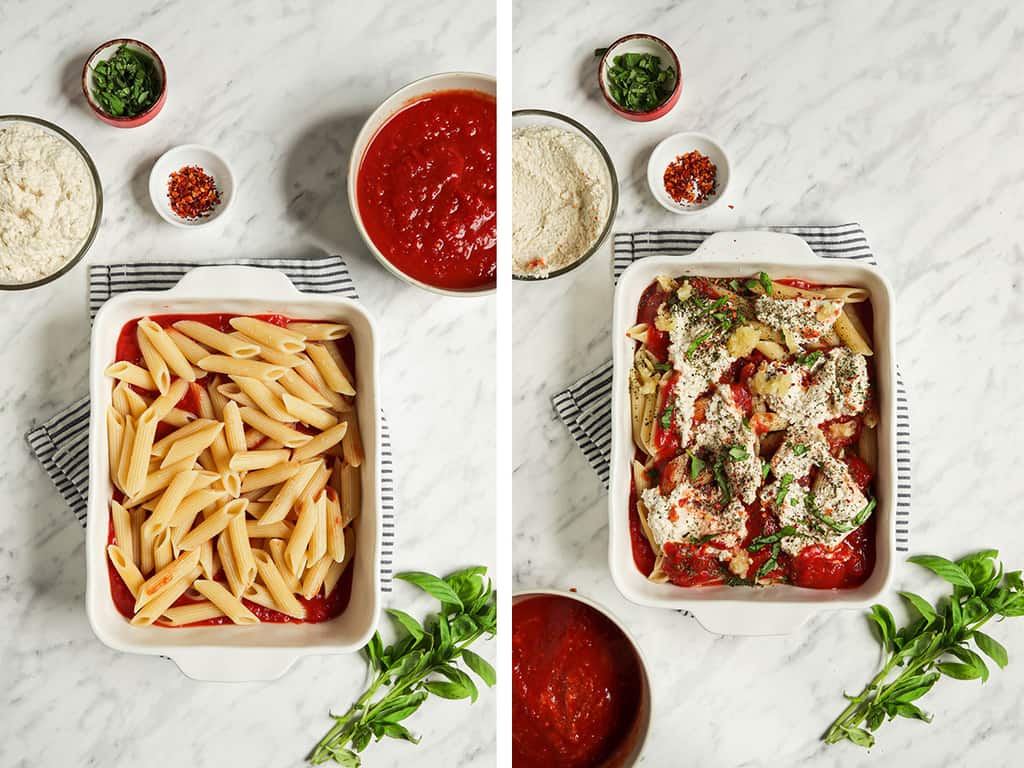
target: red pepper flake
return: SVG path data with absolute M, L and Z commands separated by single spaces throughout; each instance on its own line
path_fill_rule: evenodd
M 663 179 L 666 191 L 677 203 L 699 204 L 716 193 L 716 167 L 708 157 L 695 150 L 678 157 L 666 168 Z
M 183 167 L 170 175 L 168 182 L 168 196 L 172 210 L 180 217 L 186 219 L 206 218 L 221 201 L 220 193 L 216 187 L 215 180 L 200 167 L 194 165 Z

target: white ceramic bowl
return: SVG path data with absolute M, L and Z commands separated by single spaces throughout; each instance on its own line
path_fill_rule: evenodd
M 279 271 L 249 267 L 225 266 L 194 269 L 169 291 L 124 293 L 109 300 L 98 313 L 93 326 L 90 355 L 91 420 L 89 442 L 89 490 L 86 541 L 86 609 L 93 631 L 104 644 L 118 651 L 170 657 L 187 676 L 201 680 L 236 681 L 275 679 L 285 673 L 298 659 L 306 655 L 356 652 L 365 645 L 377 627 L 380 609 L 381 520 L 379 507 L 380 465 L 379 342 L 375 321 L 359 303 L 332 295 L 303 294 Z M 208 313 L 212 312 L 247 314 L 278 313 L 293 317 L 348 323 L 355 343 L 358 413 L 366 457 L 362 467 L 362 508 L 356 522 L 356 548 L 350 604 L 341 615 L 323 623 L 235 625 L 176 628 L 131 625 L 117 610 L 111 597 L 106 553 L 112 488 L 109 478 L 108 453 L 104 414 L 111 402 L 112 383 L 102 372 L 114 358 L 117 339 L 124 323 L 141 316 L 171 313 Z
M 350 209 L 360 235 L 375 258 L 393 274 L 408 283 L 429 291 L 447 296 L 464 297 L 473 297 L 495 293 L 495 286 L 472 290 L 450 290 L 427 284 L 404 273 L 391 263 L 373 242 L 365 228 L 359 209 L 357 193 L 357 180 L 364 153 L 377 132 L 392 116 L 410 103 L 431 93 L 453 90 L 469 90 L 481 92 L 496 98 L 496 80 L 493 76 L 468 72 L 450 72 L 430 75 L 403 86 L 386 99 L 369 117 L 359 132 L 353 145 L 349 163 L 347 189 Z
M 206 226 L 222 218 L 226 213 L 234 198 L 234 177 L 230 166 L 226 160 L 212 149 L 201 145 L 189 144 L 175 147 L 167 151 L 156 161 L 151 172 L 149 182 L 149 192 L 152 203 L 156 211 L 164 220 L 173 225 L 184 228 L 196 228 Z M 171 174 L 186 166 L 198 165 L 213 178 L 220 195 L 220 202 L 207 217 L 196 219 L 186 219 L 179 216 L 172 210 L 168 194 L 168 182 Z
M 586 605 L 606 618 L 617 627 L 633 648 L 639 663 L 641 674 L 641 686 L 640 705 L 630 742 L 620 745 L 621 749 L 615 751 L 610 759 L 595 768 L 628 768 L 640 760 L 648 735 L 653 708 L 652 689 L 647 661 L 640 646 L 623 623 L 604 606 L 577 593 L 563 590 L 545 589 L 531 589 L 513 593 L 512 600 L 513 606 L 518 602 L 541 596 L 555 596 L 571 600 Z
M 634 263 L 622 274 L 614 295 L 612 436 L 609 505 L 609 564 L 614 583 L 626 598 L 640 605 L 689 611 L 711 632 L 729 635 L 778 635 L 795 631 L 812 615 L 822 610 L 862 606 L 876 599 L 889 585 L 895 562 L 895 419 L 894 298 L 888 281 L 876 270 L 861 263 L 843 259 L 827 260 L 816 256 L 802 239 L 788 234 L 748 231 L 714 234 L 689 256 L 649 256 Z M 659 274 L 696 274 L 717 277 L 749 276 L 763 271 L 774 277 L 795 277 L 824 284 L 859 286 L 868 290 L 874 313 L 873 346 L 880 417 L 876 479 L 876 560 L 873 572 L 864 584 L 854 589 L 820 590 L 781 585 L 763 588 L 734 586 L 688 588 L 650 582 L 634 565 L 629 527 L 630 463 L 634 453 L 627 379 L 633 356 L 633 343 L 625 333 L 635 322 L 638 301 L 643 291 Z
M 609 209 L 601 231 L 594 243 L 575 261 L 563 268 L 551 271 L 546 277 L 537 277 L 513 273 L 513 279 L 526 282 L 535 282 L 549 280 L 571 272 L 588 260 L 600 249 L 610 234 L 617 212 L 619 201 L 619 188 L 616 170 L 608 152 L 598 138 L 587 128 L 576 120 L 561 113 L 540 109 L 521 109 L 513 111 L 512 124 L 513 129 L 530 126 L 547 126 L 570 132 L 579 137 L 592 146 L 602 159 L 606 171 L 605 182 L 610 192 Z
M 728 187 L 730 176 L 730 164 L 725 150 L 709 136 L 695 132 L 673 134 L 664 140 L 652 151 L 648 164 L 647 173 L 648 185 L 653 196 L 665 209 L 678 214 L 693 214 L 701 212 L 718 203 L 723 197 Z M 678 157 L 695 150 L 708 157 L 716 167 L 716 192 L 699 204 L 677 203 L 664 188 L 664 174 L 669 165 Z

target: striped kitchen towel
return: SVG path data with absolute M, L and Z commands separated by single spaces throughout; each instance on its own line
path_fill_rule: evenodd
M 354 299 L 358 297 L 346 264 L 340 255 L 325 255 L 295 258 L 249 259 L 198 262 L 173 260 L 91 265 L 89 277 L 89 313 L 92 320 L 105 301 L 115 295 L 129 291 L 167 290 L 174 286 L 184 274 L 199 266 L 242 265 L 276 269 L 285 274 L 299 290 L 310 293 L 331 293 Z M 30 429 L 26 435 L 29 445 L 83 527 L 87 517 L 89 400 L 87 395 L 68 406 L 44 423 Z M 389 426 L 382 416 L 381 445 L 381 483 L 380 496 L 382 515 L 381 577 L 383 591 L 391 592 L 396 527 L 393 460 Z
M 558 418 L 563 422 L 606 488 L 609 482 L 611 433 L 612 364 L 611 360 L 554 395 L 552 402 Z M 651 254 L 686 255 L 691 253 L 713 232 L 697 230 L 668 230 L 616 233 L 614 239 L 614 275 L 615 281 L 635 260 Z M 902 552 L 908 551 L 911 495 L 910 418 L 907 392 L 897 366 L 896 403 L 896 451 L 897 473 L 896 500 L 896 550 Z M 768 228 L 802 237 L 821 258 L 858 260 L 877 265 L 862 228 L 856 223 L 837 226 L 786 226 Z

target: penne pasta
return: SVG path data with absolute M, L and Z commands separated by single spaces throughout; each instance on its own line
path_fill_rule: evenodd
M 183 501 L 191 490 L 197 473 L 190 469 L 179 473 L 175 476 L 161 496 L 152 513 L 142 526 L 150 540 L 154 540 L 158 533 L 169 528 L 172 519 L 181 506 Z
M 340 471 L 341 492 L 339 498 L 344 526 L 348 526 L 361 512 L 361 479 L 359 469 L 350 465 L 344 465 Z
M 247 451 L 244 429 L 244 425 L 241 419 L 238 404 L 232 401 L 228 401 L 223 408 L 224 432 L 229 453 L 234 454 Z
M 258 624 L 259 620 L 237 597 L 233 595 L 219 583 L 215 581 L 202 579 L 196 581 L 194 585 L 197 591 L 205 597 L 235 624 L 242 625 Z
M 297 501 L 309 482 L 317 473 L 323 462 L 319 460 L 300 465 L 300 469 L 285 482 L 271 503 L 271 505 L 260 519 L 261 524 L 276 523 L 284 519 Z
M 355 390 L 351 382 L 345 375 L 335 359 L 328 351 L 322 343 L 314 343 L 306 346 L 306 352 L 316 367 L 324 381 L 331 390 L 339 394 L 351 396 L 355 395 Z
M 157 421 L 163 420 L 185 395 L 189 387 L 189 382 L 181 379 L 176 379 L 169 387 L 166 392 L 164 392 L 151 403 L 149 407 L 156 415 Z
M 195 519 L 199 512 L 213 504 L 224 502 L 227 495 L 225 491 L 209 488 L 192 492 L 178 504 L 166 526 L 175 530 L 172 540 L 175 546 L 181 547 L 181 541 L 190 530 Z
M 162 421 L 172 426 L 181 427 L 186 425 L 197 419 L 196 415 L 188 411 L 176 407 L 172 409 L 163 417 Z
M 226 615 L 223 611 L 209 600 L 178 606 L 170 607 L 163 612 L 160 623 L 165 623 L 170 626 L 184 626 L 198 622 L 203 622 Z
M 159 594 L 146 603 L 135 615 L 130 621 L 131 625 L 143 626 L 152 624 L 182 596 L 191 585 L 200 572 L 200 568 L 196 567 L 174 582 Z
M 295 618 L 305 619 L 305 608 L 287 587 L 280 573 L 274 564 L 269 554 L 261 549 L 253 552 L 260 578 L 274 600 L 276 609 Z
M 275 380 L 281 378 L 287 369 L 281 366 L 277 366 L 249 359 L 241 359 L 225 355 L 210 355 L 197 362 L 200 368 L 209 372 L 248 377 L 264 380 Z
M 223 571 L 231 592 L 235 597 L 239 597 L 246 588 L 241 579 L 236 569 L 235 560 L 229 539 L 228 533 L 225 531 L 217 537 L 216 549 L 221 565 Z
M 317 563 L 326 556 L 328 548 L 328 523 L 327 519 L 329 512 L 327 504 L 328 489 L 324 489 L 313 496 L 317 507 L 314 519 L 314 528 L 308 546 L 306 557 L 306 563 Z
M 149 465 L 149 461 L 159 420 L 157 413 L 153 411 L 152 406 L 139 417 L 130 454 L 128 467 L 124 482 L 125 493 L 130 496 L 138 494 L 145 486 Z
M 292 531 L 293 526 L 289 523 L 285 521 L 264 525 L 257 520 L 248 520 L 246 523 L 247 534 L 250 539 L 259 539 L 286 538 L 290 536 Z M 250 512 L 257 503 L 251 502 L 248 509 Z
M 305 599 L 311 599 L 319 593 L 323 585 L 327 573 L 330 567 L 334 562 L 330 557 L 325 555 L 307 569 L 301 584 L 301 593 Z
M 112 544 L 107 547 L 107 554 L 115 569 L 133 596 L 137 597 L 144 581 L 144 577 L 122 547 L 116 544 Z
M 326 411 L 300 398 L 294 396 L 286 392 L 283 396 L 283 406 L 289 415 L 294 419 L 321 430 L 329 429 L 338 423 L 338 419 Z
M 296 593 L 300 592 L 302 588 L 299 579 L 291 571 L 287 565 L 284 556 L 287 544 L 285 540 L 281 538 L 274 538 L 269 541 L 266 548 L 269 552 L 274 563 L 287 587 L 292 593 Z
M 229 523 L 227 530 L 233 556 L 235 560 L 235 569 L 241 582 L 246 586 L 254 581 L 257 574 L 247 530 L 247 522 L 244 514 L 234 516 Z
M 299 504 L 299 514 L 292 533 L 288 540 L 284 555 L 284 560 L 289 572 L 299 578 L 307 561 L 307 550 L 314 534 L 318 517 L 324 517 L 325 511 L 322 500 L 326 497 L 322 494 L 314 498 L 306 498 Z
M 301 462 L 323 453 L 329 448 L 342 441 L 348 427 L 348 422 L 342 422 L 320 433 L 311 439 L 301 444 L 293 450 L 292 459 Z
M 186 459 L 195 462 L 200 454 L 213 443 L 223 430 L 223 423 L 203 419 L 205 425 L 186 436 L 173 441 L 167 449 L 160 466 L 162 468 Z
M 230 382 L 218 385 L 218 392 L 227 399 L 233 401 L 239 405 L 252 408 L 258 408 L 257 404 L 248 395 L 241 391 L 240 387 L 235 382 Z
M 107 367 L 104 371 L 105 376 L 148 390 L 156 390 L 157 386 L 149 371 L 128 361 L 118 361 Z
M 266 587 L 259 583 L 256 583 L 249 586 L 241 597 L 245 600 L 252 603 L 272 610 L 279 611 L 280 609 L 278 605 L 274 600 L 269 591 Z
M 253 317 L 240 317 L 233 318 L 229 321 L 232 327 L 263 345 L 283 353 L 295 353 L 303 351 L 305 347 L 305 335 Z
M 314 386 L 293 370 L 288 370 L 279 380 L 280 384 L 291 395 L 315 406 L 323 408 L 328 408 L 332 406 L 332 401 L 326 397 Z
M 291 453 L 288 449 L 270 450 L 242 451 L 231 456 L 229 466 L 232 472 L 243 472 L 253 470 L 266 469 L 289 461 Z
M 344 544 L 344 534 L 345 522 L 341 509 L 339 497 L 334 488 L 328 487 L 326 491 L 326 524 L 327 552 L 334 562 L 341 562 L 344 558 L 345 549 Z
M 242 421 L 266 436 L 279 442 L 285 447 L 296 448 L 311 441 L 312 437 L 274 420 L 262 412 L 252 408 L 243 407 L 239 410 Z
M 195 377 L 192 366 L 178 347 L 167 334 L 162 327 L 149 318 L 144 318 L 138 322 L 138 328 L 148 340 L 151 346 L 160 357 L 168 369 L 176 376 L 190 382 L 195 381 Z
M 248 343 L 251 343 L 259 347 L 259 358 L 269 363 L 290 368 L 294 367 L 303 361 L 297 354 L 282 352 L 266 345 L 260 343 L 240 332 L 236 331 L 232 335 Z
M 200 555 L 199 562 L 202 574 L 206 578 L 211 579 L 215 577 L 219 570 L 219 560 L 217 559 L 214 545 L 212 541 L 205 541 L 199 548 Z
M 168 391 L 171 381 L 171 376 L 167 364 L 141 329 L 137 328 L 136 335 L 139 348 L 149 373 L 159 392 L 164 394 Z
M 301 465 L 297 462 L 290 461 L 285 464 L 281 464 L 262 470 L 250 471 L 242 482 L 241 489 L 243 493 L 274 486 L 284 482 L 296 475 L 301 470 Z
M 154 599 L 172 585 L 198 566 L 200 552 L 196 551 L 185 552 L 164 567 L 160 569 L 140 586 L 135 606 L 136 613 L 144 605 Z
M 243 376 L 231 376 L 232 380 L 239 388 L 266 416 L 279 422 L 291 422 L 296 420 L 287 410 L 282 401 L 260 380 Z
M 117 471 L 123 445 L 125 422 L 125 417 L 111 406 L 107 408 L 106 421 L 108 441 L 107 443 L 108 473 L 116 486 L 123 491 L 117 479 Z
M 205 346 L 234 358 L 241 359 L 252 358 L 259 354 L 258 347 L 197 321 L 182 320 L 173 324 L 174 329 Z M 201 367 L 200 359 L 191 360 L 192 363 Z
M 291 322 L 285 327 L 289 330 L 303 335 L 307 341 L 315 341 L 336 340 L 349 335 L 350 326 L 343 324 L 320 322 Z
M 848 307 L 844 307 L 834 325 L 834 330 L 844 344 L 854 353 L 866 356 L 873 356 L 873 351 L 868 340 L 869 336 L 866 329 L 857 314 Z
M 174 559 L 174 553 L 171 541 L 170 533 L 166 528 L 157 533 L 153 541 L 153 554 L 154 568 L 158 572 L 170 564 Z
M 351 409 L 344 397 L 330 388 L 317 368 L 307 356 L 301 365 L 294 368 L 298 375 L 317 391 L 322 398 L 326 399 L 331 409 L 342 413 Z
M 346 416 L 347 429 L 343 435 L 342 440 L 342 452 L 346 463 L 356 467 L 361 466 L 365 458 L 358 419 L 355 410 Z
M 154 443 L 151 455 L 160 458 L 166 456 L 168 451 L 173 444 L 182 439 L 188 437 L 205 428 L 216 425 L 217 421 L 206 419 L 195 419 L 173 431 Z
M 165 332 L 171 340 L 178 348 L 187 360 L 194 365 L 202 358 L 210 354 L 210 350 L 172 326 L 164 329 Z
M 232 518 L 240 515 L 244 517 L 246 507 L 249 502 L 245 499 L 233 499 L 220 507 L 200 524 L 191 530 L 179 541 L 178 546 L 185 551 L 196 550 L 203 542 L 211 539 L 222 531 L 226 529 Z

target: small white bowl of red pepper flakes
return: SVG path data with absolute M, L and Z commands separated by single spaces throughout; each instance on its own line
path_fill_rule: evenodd
M 647 178 L 652 194 L 662 206 L 673 213 L 684 214 L 699 213 L 713 206 L 723 198 L 729 183 L 730 169 L 728 158 L 723 148 L 711 138 L 701 133 L 688 132 L 671 135 L 654 148 L 648 163 Z
M 155 209 L 164 220 L 176 226 L 187 228 L 204 226 L 223 217 L 233 199 L 234 181 L 230 166 L 224 158 L 208 147 L 192 144 L 175 147 L 163 154 L 154 164 L 149 181 L 149 193 Z

